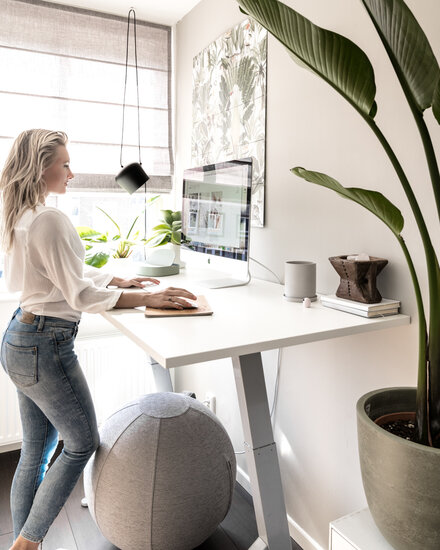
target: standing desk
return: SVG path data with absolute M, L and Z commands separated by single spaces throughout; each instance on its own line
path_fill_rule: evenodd
M 215 313 L 211 316 L 188 317 L 146 318 L 142 309 L 115 309 L 101 313 L 108 321 L 147 352 L 152 359 L 153 370 L 157 378 L 158 391 L 172 391 L 167 369 L 223 358 L 231 356 L 245 441 L 246 455 L 259 536 L 249 550 L 291 550 L 291 545 L 277 452 L 273 435 L 261 356 L 263 351 L 410 324 L 410 317 L 399 315 L 370 319 L 323 307 L 316 301 L 309 310 L 297 303 L 288 302 L 283 299 L 283 285 L 253 279 L 247 286 L 210 290 L 197 286 L 194 276 L 186 270 L 181 274 L 163 279 L 160 287 L 176 286 L 186 288 L 195 294 L 204 294 Z

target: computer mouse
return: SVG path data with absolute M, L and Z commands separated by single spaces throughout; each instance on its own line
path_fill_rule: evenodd
M 191 305 L 187 306 L 182 306 L 186 309 L 189 309 L 198 308 L 197 300 L 193 300 L 191 299 L 185 298 L 185 301 L 189 303 Z

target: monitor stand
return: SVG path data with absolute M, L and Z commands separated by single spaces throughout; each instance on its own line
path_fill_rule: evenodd
M 242 280 L 225 277 L 223 278 L 197 281 L 197 284 L 204 287 L 212 289 L 225 288 L 233 287 L 238 286 L 243 286 L 248 284 L 250 280 L 249 277 L 246 281 Z

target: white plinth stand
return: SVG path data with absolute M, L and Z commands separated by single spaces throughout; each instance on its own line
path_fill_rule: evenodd
M 330 529 L 329 546 L 330 550 L 395 550 L 384 538 L 376 526 L 368 508 L 363 509 L 338 519 L 330 523 Z

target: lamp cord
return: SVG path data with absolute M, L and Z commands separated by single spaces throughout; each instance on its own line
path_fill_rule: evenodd
M 144 240 L 143 253 L 144 261 L 146 261 L 146 251 L 145 246 L 147 238 L 147 186 L 145 182 L 144 189 Z
M 136 24 L 136 16 L 135 11 L 132 7 L 128 12 L 127 28 L 126 49 L 125 72 L 125 77 L 123 101 L 122 120 L 122 128 L 120 154 L 120 164 L 123 168 L 122 160 L 123 142 L 124 134 L 125 118 L 126 96 L 128 69 L 129 38 L 130 32 L 130 17 L 133 13 L 134 42 L 135 66 L 137 96 L 137 109 L 138 131 L 138 142 L 139 164 L 142 165 L 141 158 L 140 135 L 140 115 L 139 92 L 138 72 L 137 51 Z

